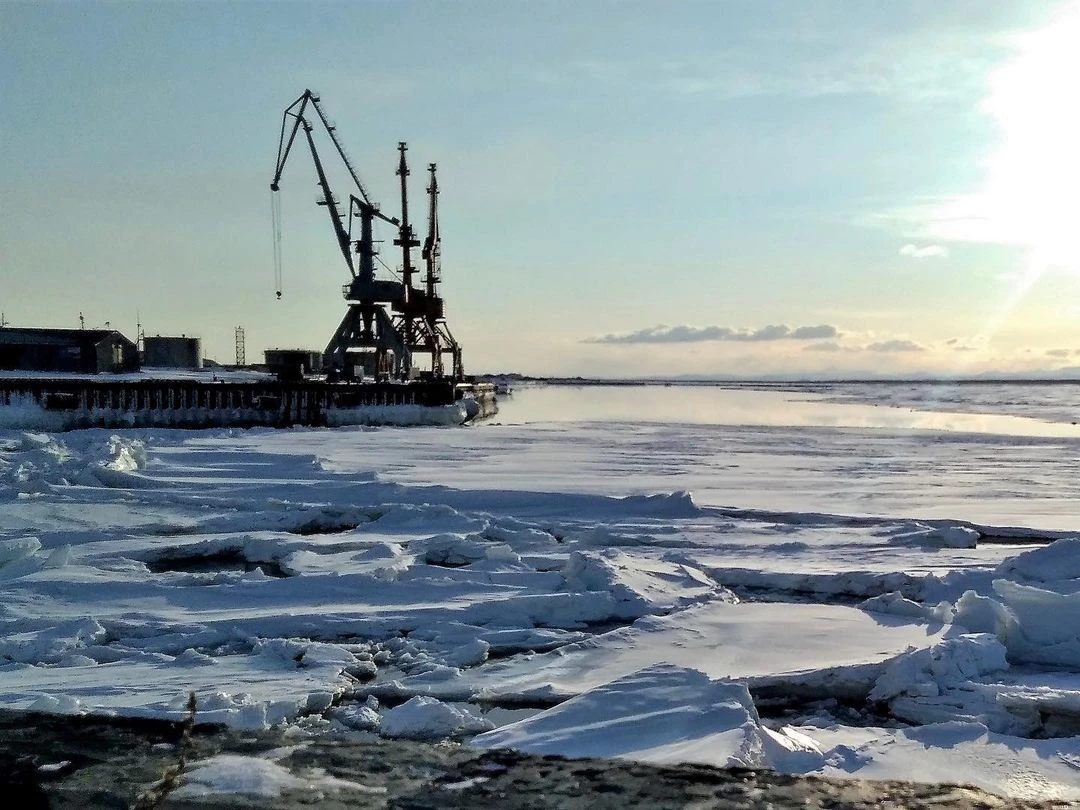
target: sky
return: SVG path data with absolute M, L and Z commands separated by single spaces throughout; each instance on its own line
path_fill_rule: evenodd
M 0 1 L 0 311 L 12 326 L 111 325 L 127 333 L 198 335 L 209 358 L 233 362 L 235 326 L 244 326 L 249 363 L 270 347 L 323 348 L 345 311 L 340 289 L 349 277 L 324 210 L 316 205 L 316 171 L 304 148 L 291 154 L 281 180 L 283 297 L 275 298 L 270 192 L 283 110 L 307 88 L 317 90 L 372 199 L 397 214 L 396 143 L 409 142 L 412 219 L 424 230 L 426 163 L 438 163 L 445 309 L 469 371 L 586 376 L 955 374 L 1080 372 L 1080 117 L 1076 102 L 1080 33 L 1079 0 L 918 0 L 884 3 L 844 0 L 510 2 L 24 2 Z M 347 200 L 347 175 L 321 141 L 332 188 Z M 384 227 L 382 260 L 401 264 Z

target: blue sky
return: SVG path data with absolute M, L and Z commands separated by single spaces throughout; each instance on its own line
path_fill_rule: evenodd
M 249 359 L 267 346 L 323 347 L 344 311 L 339 288 L 348 279 L 323 210 L 315 206 L 315 171 L 303 150 L 291 156 L 282 184 L 285 296 L 274 300 L 269 194 L 282 110 L 308 86 L 318 90 L 374 199 L 396 211 L 395 144 L 409 141 L 415 202 L 422 203 L 425 163 L 439 163 L 448 321 L 465 348 L 467 370 L 596 375 L 1040 370 L 1080 365 L 1080 250 L 1070 224 L 1079 221 L 1074 78 L 1079 15 L 1076 2 L 786 2 L 309 3 L 135 2 L 0 3 L 0 144 L 6 157 L 0 179 L 0 308 L 14 325 L 65 325 L 110 323 L 134 334 L 137 312 L 148 334 L 201 334 L 209 356 L 232 360 L 234 325 L 246 327 Z M 343 197 L 348 190 L 335 164 L 330 181 Z

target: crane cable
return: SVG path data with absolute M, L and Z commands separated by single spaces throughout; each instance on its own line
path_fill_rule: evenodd
M 282 296 L 283 272 L 281 237 L 281 223 L 282 217 L 280 196 L 271 191 L 272 242 L 273 246 L 274 278 L 276 295 L 279 300 Z

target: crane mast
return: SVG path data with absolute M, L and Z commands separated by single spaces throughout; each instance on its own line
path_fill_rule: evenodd
M 316 203 L 327 207 L 336 241 L 353 281 L 342 287 L 348 310 L 324 350 L 324 365 L 331 377 L 349 379 L 370 376 L 380 379 L 446 376 L 445 354 L 450 356 L 451 375 L 455 381 L 464 378 L 460 347 L 446 325 L 443 301 L 436 289 L 440 279 L 435 164 L 429 164 L 429 227 L 422 254 L 425 264 L 425 287 L 412 287 L 416 270 L 412 258 L 412 249 L 420 246 L 409 221 L 407 143 L 398 143 L 399 160 L 396 174 L 400 177 L 401 218 L 385 215 L 371 199 L 337 136 L 336 127 L 326 118 L 318 95 L 307 89 L 283 113 L 275 171 L 270 187 L 272 192 L 279 192 L 282 174 L 298 133 L 302 127 L 314 164 L 321 197 Z M 320 122 L 356 188 L 350 191 L 348 209 L 344 216 L 332 190 L 313 135 L 315 124 Z M 401 281 L 375 278 L 376 250 L 374 240 L 375 219 L 397 228 L 394 244 L 402 250 Z M 416 365 L 413 358 L 426 354 L 431 361 L 428 370 Z M 360 219 L 360 239 L 353 239 L 353 220 Z M 315 110 L 315 116 L 306 115 L 308 108 Z
M 428 296 L 433 298 L 436 294 L 436 286 L 440 280 L 440 273 L 441 241 L 439 232 L 437 206 L 438 188 L 435 163 L 430 163 L 428 167 L 430 178 L 427 190 L 429 197 L 428 233 L 425 240 L 422 252 L 422 257 L 425 263 L 425 283 Z

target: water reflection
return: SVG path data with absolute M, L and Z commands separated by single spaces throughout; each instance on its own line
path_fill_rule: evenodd
M 816 427 L 895 430 L 904 431 L 917 430 L 1060 438 L 1080 438 L 1080 426 L 1006 414 L 919 410 L 886 405 L 835 401 L 835 396 L 797 391 L 759 390 L 713 386 L 648 385 L 636 386 L 614 385 L 539 385 L 516 388 L 512 397 L 501 399 L 497 424 L 512 424 L 606 422 L 673 423 L 761 427 Z

